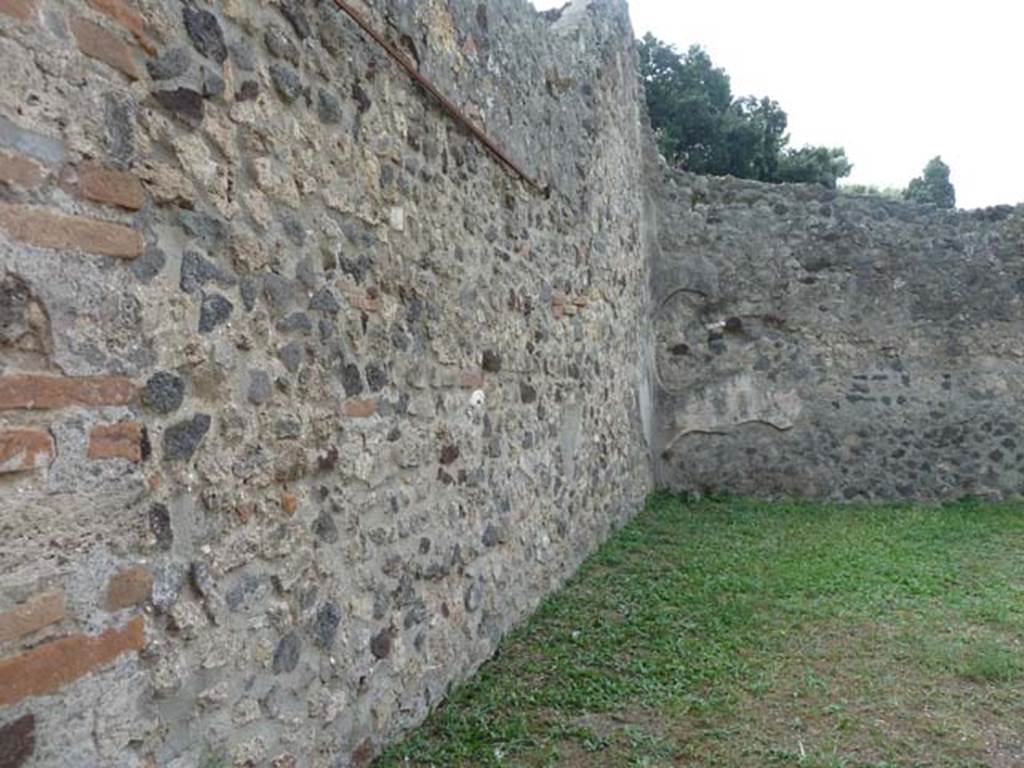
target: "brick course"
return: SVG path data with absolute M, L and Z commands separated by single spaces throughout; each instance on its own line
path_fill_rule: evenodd
M 143 650 L 145 643 L 145 619 L 139 615 L 121 629 L 110 629 L 98 635 L 76 635 L 51 642 L 14 657 L 0 661 L 0 707 L 11 706 L 29 697 L 50 694 L 88 674 L 103 668 L 125 653 Z
M 134 259 L 143 253 L 145 243 L 140 233 L 124 225 L 77 216 L 65 215 L 41 208 L 16 204 L 0 203 L 0 229 L 13 239 L 41 248 L 70 251 L 80 250 L 85 252 L 128 259 Z

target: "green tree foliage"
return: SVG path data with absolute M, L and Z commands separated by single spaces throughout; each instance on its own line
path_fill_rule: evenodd
M 928 163 L 923 171 L 923 175 L 912 180 L 904 194 L 905 199 L 915 202 L 931 204 L 941 208 L 951 209 L 956 207 L 956 195 L 954 186 L 950 181 L 950 169 L 938 155 Z
M 874 185 L 854 184 L 840 185 L 840 191 L 846 194 L 866 196 L 882 197 L 891 200 L 902 200 L 905 198 L 906 190 L 901 188 L 893 187 L 879 187 Z
M 673 164 L 696 173 L 726 175 L 769 182 L 797 182 L 818 183 L 831 188 L 852 169 L 843 149 L 820 147 L 788 148 L 788 118 L 778 103 L 768 98 L 733 97 L 729 77 L 723 69 L 715 67 L 708 54 L 700 46 L 693 46 L 683 55 L 648 33 L 640 43 L 641 72 L 645 83 L 648 109 L 662 154 Z

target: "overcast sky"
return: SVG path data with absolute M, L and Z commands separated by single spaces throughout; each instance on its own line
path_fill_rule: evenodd
M 715 63 L 730 74 L 734 95 L 771 96 L 787 111 L 792 145 L 817 144 L 844 146 L 855 167 L 847 182 L 904 187 L 934 155 L 941 155 L 951 168 L 959 206 L 969 208 L 1024 201 L 1024 0 L 859 0 L 855 3 L 830 0 L 702 0 L 629 0 L 637 36 L 649 31 L 683 50 L 695 42 L 705 46 Z M 561 7 L 565 0 L 534 0 L 538 9 Z

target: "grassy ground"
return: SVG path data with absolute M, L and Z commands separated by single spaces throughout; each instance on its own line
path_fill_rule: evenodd
M 809 503 L 771 503 L 737 500 L 691 504 L 657 495 L 638 518 L 588 562 L 566 589 L 546 601 L 532 621 L 504 641 L 499 655 L 422 727 L 380 760 L 378 766 L 801 766 L 808 768 L 923 766 L 1024 766 L 1024 506 L 970 503 L 942 506 L 841 507 Z

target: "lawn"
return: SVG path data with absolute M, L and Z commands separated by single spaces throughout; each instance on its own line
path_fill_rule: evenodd
M 381 758 L 377 766 L 802 766 L 808 768 L 923 766 L 1024 766 L 1024 506 L 969 501 L 946 505 L 841 506 L 816 503 L 713 500 L 690 503 L 665 494 L 652 497 L 644 511 L 586 564 L 564 590 L 546 600 L 531 621 L 504 640 L 498 655 L 419 729 Z

